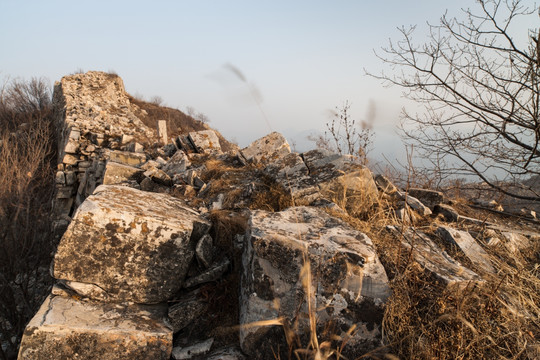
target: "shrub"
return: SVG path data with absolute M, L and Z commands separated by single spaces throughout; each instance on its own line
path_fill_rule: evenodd
M 5 360 L 15 358 L 22 333 L 27 323 L 34 314 L 48 292 L 51 280 L 48 270 L 54 243 L 51 226 L 50 217 L 54 188 L 54 166 L 56 162 L 55 153 L 56 146 L 52 119 L 51 92 L 46 82 L 40 78 L 26 82 L 20 81 L 12 81 L 5 84 L 0 93 L 0 183 L 0 358 Z

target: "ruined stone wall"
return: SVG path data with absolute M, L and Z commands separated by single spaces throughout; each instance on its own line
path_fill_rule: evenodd
M 59 162 L 56 177 L 57 194 L 55 203 L 56 227 L 60 232 L 67 226 L 74 211 L 95 188 L 102 182 L 106 161 L 110 156 L 112 150 L 127 150 L 143 152 L 141 143 L 155 142 L 155 132 L 144 124 L 139 118 L 146 112 L 130 102 L 122 80 L 119 76 L 102 72 L 90 72 L 66 76 L 55 84 L 53 99 L 56 113 L 56 123 L 59 134 Z

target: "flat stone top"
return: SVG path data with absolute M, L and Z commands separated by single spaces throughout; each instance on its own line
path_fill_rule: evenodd
M 145 332 L 152 333 L 172 334 L 172 330 L 163 322 L 166 312 L 166 307 L 159 305 L 128 305 L 88 301 L 81 301 L 68 297 L 50 295 L 44 302 L 38 312 L 30 322 L 27 328 L 40 328 L 44 330 L 48 328 L 55 332 L 63 329 L 67 331 L 78 330 L 121 333 Z
M 102 217 L 93 216 L 92 221 L 98 221 L 103 220 L 103 226 L 109 223 L 115 214 L 119 216 L 125 215 L 130 218 L 137 217 L 142 217 L 149 218 L 154 223 L 159 223 L 169 225 L 174 228 L 183 227 L 187 221 L 201 221 L 199 213 L 192 209 L 184 205 L 182 201 L 166 194 L 147 192 L 128 187 L 116 185 L 100 185 L 94 192 L 78 209 L 76 213 L 91 213 L 94 215 L 100 213 L 107 215 Z M 182 216 L 172 216 L 175 214 Z
M 253 236 L 272 236 L 277 242 L 281 238 L 288 242 L 293 241 L 300 247 L 316 244 L 323 245 L 325 249 L 332 251 L 354 252 L 362 255 L 367 262 L 373 261 L 377 256 L 371 239 L 364 234 L 350 227 L 339 219 L 330 216 L 322 210 L 314 207 L 300 206 L 302 207 L 293 207 L 281 212 L 271 213 L 259 210 L 253 212 L 250 220 Z

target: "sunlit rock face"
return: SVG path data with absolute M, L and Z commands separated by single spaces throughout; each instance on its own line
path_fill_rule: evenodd
M 111 185 L 102 185 L 81 205 L 60 242 L 54 261 L 54 278 L 92 284 L 102 288 L 107 295 L 105 300 L 124 301 L 131 301 L 139 303 L 156 303 L 168 300 L 181 286 L 192 258 L 197 241 L 208 232 L 210 225 L 194 211 L 184 206 L 181 201 L 168 195 L 146 192 L 127 187 Z
M 36 315 L 27 326 L 19 352 L 19 359 L 30 360 L 69 359 L 100 359 L 105 360 L 128 359 L 140 360 L 153 359 L 169 359 L 172 351 L 172 329 L 163 321 L 166 310 L 165 306 L 155 305 L 150 306 L 130 305 L 125 305 L 88 301 L 83 302 L 69 297 L 51 295 L 45 301 Z
M 334 327 L 338 335 L 354 326 L 359 330 L 350 340 L 346 353 L 357 354 L 376 346 L 380 340 L 380 329 L 384 303 L 391 294 L 385 271 L 379 260 L 371 241 L 366 235 L 351 228 L 339 220 L 331 217 L 320 209 L 309 207 L 294 207 L 279 213 L 255 211 L 251 215 L 243 257 L 243 265 L 240 320 L 243 327 L 240 334 L 241 344 L 244 351 L 254 357 L 263 359 L 272 354 L 272 346 L 277 346 L 279 339 L 272 327 L 251 325 L 264 320 L 275 320 L 283 317 L 292 324 L 302 312 L 305 316 L 301 322 L 301 328 L 305 331 L 308 310 L 306 304 L 311 301 L 312 315 L 318 318 L 317 328 Z M 311 281 L 301 275 L 307 267 L 311 267 Z

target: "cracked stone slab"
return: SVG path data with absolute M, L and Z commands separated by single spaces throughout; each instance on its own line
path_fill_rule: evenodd
M 482 282 L 483 280 L 476 273 L 462 265 L 437 246 L 425 233 L 408 228 L 403 231 L 395 226 L 387 226 L 400 240 L 404 247 L 411 251 L 415 261 L 432 274 L 444 284 L 449 287 L 457 286 L 461 287 L 465 287 L 471 282 Z
M 490 273 L 496 273 L 495 269 L 491 263 L 489 255 L 467 231 L 463 231 L 448 227 L 441 226 L 437 229 L 437 233 L 445 240 L 458 246 L 471 261 L 476 266 L 483 271 Z
M 300 273 L 304 265 L 304 258 L 309 257 L 313 277 L 316 281 L 311 299 L 315 307 L 322 309 L 318 313 L 321 326 L 330 319 L 325 304 L 337 294 L 344 300 L 339 312 L 330 318 L 341 329 L 348 329 L 353 325 L 362 330 L 356 333 L 348 344 L 354 344 L 344 349 L 344 357 L 348 351 L 356 354 L 379 345 L 381 335 L 380 330 L 385 300 L 390 296 L 390 289 L 385 271 L 379 260 L 371 239 L 338 219 L 331 217 L 323 210 L 313 207 L 293 207 L 284 211 L 272 213 L 260 210 L 252 212 L 247 232 L 242 260 L 243 266 L 240 307 L 240 343 L 243 350 L 253 358 L 267 358 L 271 346 L 276 346 L 279 340 L 274 337 L 276 331 L 270 326 L 259 326 L 249 325 L 259 321 L 274 320 L 282 316 L 292 321 L 298 313 L 307 311 Z
M 55 296 L 49 296 L 42 305 L 40 309 L 29 323 L 24 332 L 19 352 L 19 359 L 29 360 L 72 359 L 88 360 L 93 359 L 107 360 L 128 359 L 138 360 L 155 359 L 169 359 L 172 351 L 172 343 L 173 333 L 164 320 L 166 309 L 160 305 L 147 306 L 135 305 L 125 305 L 87 301 L 79 301 L 71 297 Z
M 132 301 L 138 303 L 157 303 L 167 300 L 180 289 L 193 256 L 196 243 L 210 229 L 210 223 L 195 211 L 185 206 L 180 200 L 165 194 L 151 193 L 117 185 L 101 185 L 81 204 L 58 246 L 53 265 L 53 276 L 58 279 L 97 285 L 107 293 L 109 301 Z

